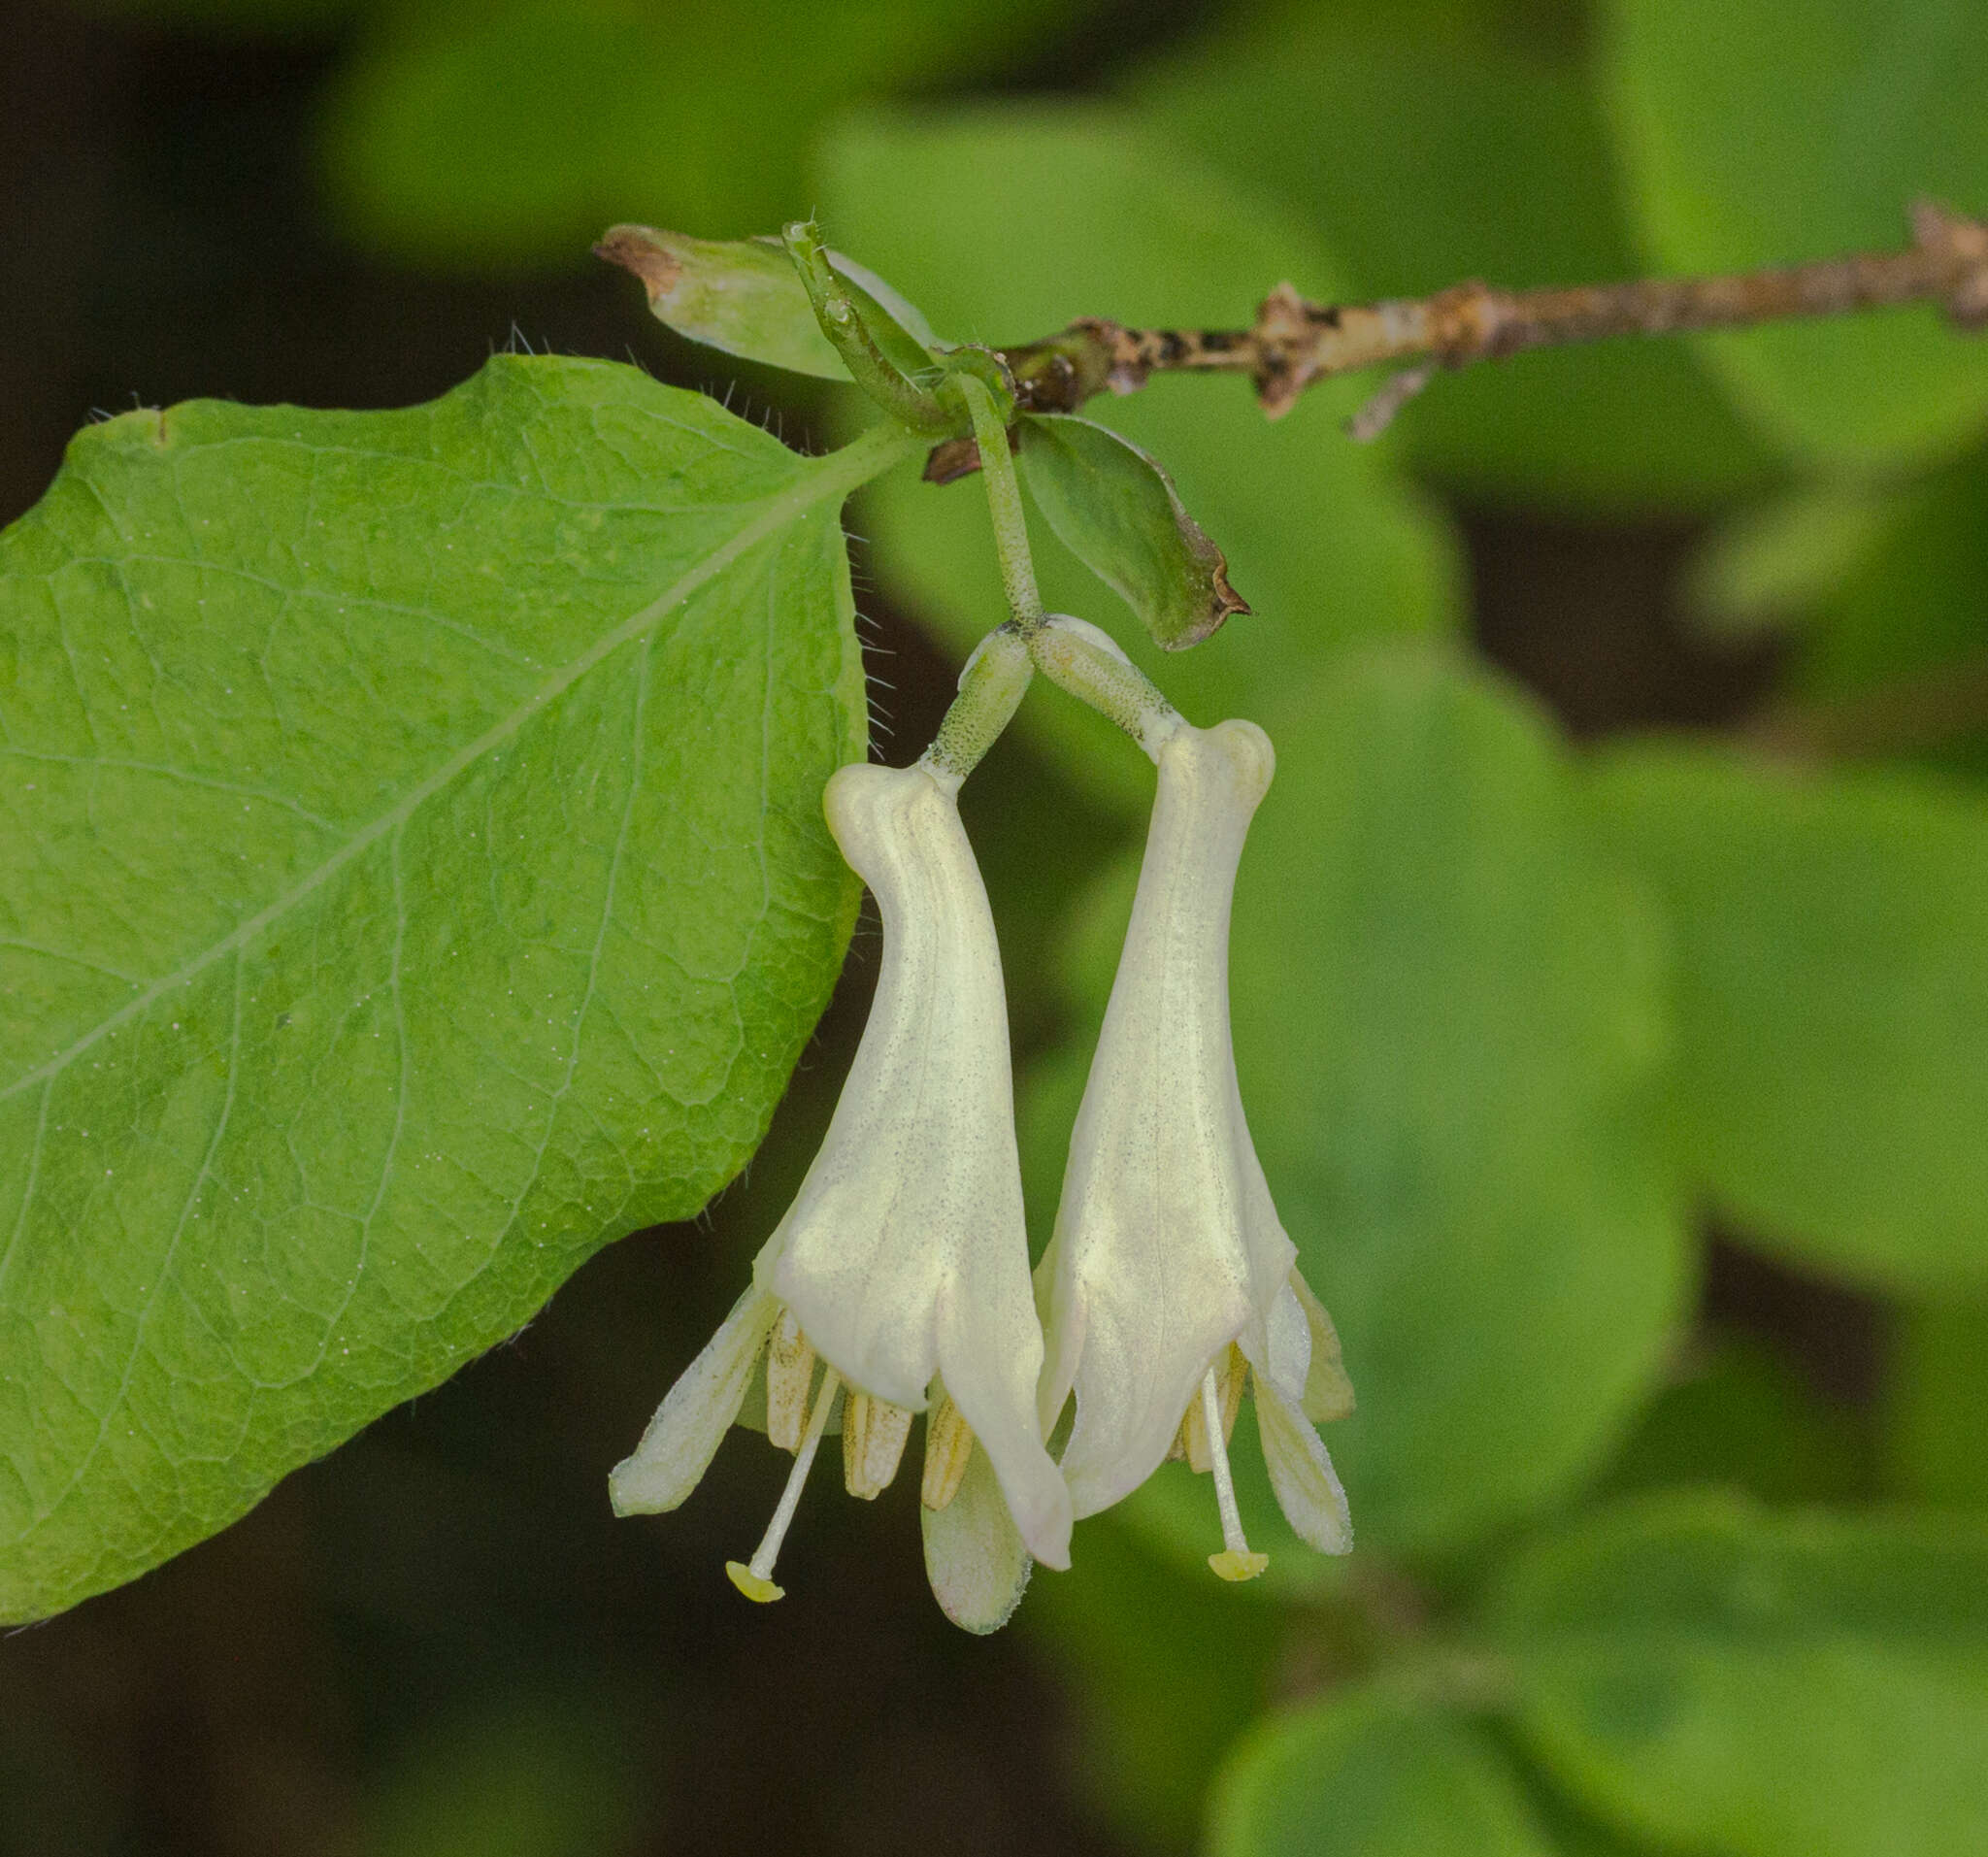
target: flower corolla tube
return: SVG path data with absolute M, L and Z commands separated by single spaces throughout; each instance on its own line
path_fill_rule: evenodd
M 1265 1457 L 1280 1507 L 1300 1538 L 1327 1552 L 1348 1552 L 1352 1539 L 1344 1494 L 1312 1422 L 1342 1415 L 1353 1402 L 1330 1318 L 1296 1269 L 1296 1251 L 1279 1221 L 1243 1115 L 1231 1042 L 1227 968 L 1233 887 L 1247 826 L 1274 775 L 1275 754 L 1264 731 L 1242 720 L 1198 730 L 1169 714 L 1147 737 L 1159 772 L 1156 798 L 1131 921 L 1072 1141 L 1052 1242 L 1037 1274 L 1048 1313 L 1047 1360 L 1041 1394 L 1044 1432 L 1054 1426 L 1074 1390 L 1077 1409 L 1060 1464 L 1078 1517 L 1107 1508 L 1135 1489 L 1171 1454 L 1213 1476 L 1225 1547 L 1209 1557 L 1216 1574 L 1240 1580 L 1262 1571 L 1267 1557 L 1249 1551 L 1234 1494 L 1226 1448 L 1245 1385 L 1252 1391 Z
M 839 846 L 879 903 L 884 945 L 873 1009 L 825 1140 L 792 1205 L 757 1257 L 752 1285 L 666 1397 L 636 1450 L 611 1474 L 612 1500 L 618 1514 L 673 1509 L 690 1494 L 734 1421 L 758 1425 L 796 1460 L 768 1532 L 750 1562 L 727 1564 L 735 1585 L 756 1601 L 779 1598 L 773 1566 L 822 1436 L 839 1426 L 848 1492 L 872 1499 L 894 1478 L 915 1413 L 926 1413 L 922 1505 L 927 1569 L 943 1608 L 969 1630 L 991 1631 L 1013 1609 L 1033 1557 L 1059 1568 L 1069 1565 L 1070 1496 L 1044 1444 L 1035 1403 L 1044 1349 L 1028 1268 L 1003 979 L 987 898 L 956 808 L 958 779 L 927 761 L 905 769 L 846 766 L 829 779 L 823 807 Z

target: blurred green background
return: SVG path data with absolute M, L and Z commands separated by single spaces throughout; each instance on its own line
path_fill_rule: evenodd
M 1273 1575 L 1241 1590 L 1207 1575 L 1213 1505 L 1179 1465 L 1077 1536 L 1076 1572 L 1038 1577 L 1014 1628 L 984 1643 L 951 1632 L 924 1591 L 908 1483 L 869 1507 L 811 1496 L 772 1611 L 741 1607 L 719 1569 L 755 1539 L 782 1466 L 739 1438 L 681 1513 L 615 1524 L 604 1476 L 722 1311 L 825 1126 L 876 970 L 874 917 L 762 1155 L 702 1220 L 611 1247 L 517 1340 L 285 1484 L 248 1520 L 143 1580 L 0 1644 L 0 1852 L 543 1857 L 663 1851 L 1407 1853 L 1955 1857 L 1988 1847 L 1988 353 L 1921 311 L 1706 341 L 1601 345 L 1442 378 L 1369 449 L 1337 429 L 1374 381 L 1335 382 L 1269 427 L 1235 381 L 1170 380 L 1094 411 L 1160 455 L 1258 613 L 1157 672 L 1195 720 L 1249 713 L 1273 729 L 1281 768 L 1242 868 L 1233 985 L 1243 1093 L 1282 1213 L 1342 1329 L 1362 1409 L 1328 1437 L 1351 1492 L 1360 1551 L 1327 1564 L 1277 1532 L 1260 1461 L 1237 1473 Z M 822 446 L 853 425 L 847 399 L 679 343 L 585 249 L 614 219 L 738 237 L 807 210 L 956 339 L 1025 340 L 1077 315 L 1236 326 L 1280 278 L 1322 299 L 1738 267 L 1899 243 L 1913 196 L 1988 213 L 1988 10 L 1912 0 L 1347 0 L 1342 5 L 560 0 L 15 0 L 0 74 L 0 521 L 27 509 L 90 414 L 202 395 L 368 408 L 438 394 L 505 344 L 628 358 Z M 1149 775 L 1091 717 L 1040 692 L 966 796 L 1009 965 L 1032 1210 L 1046 1214 L 1124 913 Z M 885 756 L 914 754 L 999 597 L 981 500 L 901 477 L 856 506 L 856 565 Z M 1048 596 L 1133 640 L 1131 618 L 1044 535 Z

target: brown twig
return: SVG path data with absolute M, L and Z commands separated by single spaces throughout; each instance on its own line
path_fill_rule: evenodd
M 1438 368 L 1455 368 L 1544 347 L 1620 336 L 1697 331 L 1924 301 L 1938 304 L 1956 326 L 1972 330 L 1988 325 L 1988 224 L 1921 201 L 1910 212 L 1912 242 L 1902 251 L 1866 253 L 1739 275 L 1514 291 L 1470 281 L 1425 298 L 1344 306 L 1312 304 L 1282 283 L 1262 302 L 1254 325 L 1244 330 L 1147 330 L 1097 318 L 1080 319 L 1056 336 L 1001 351 L 1018 382 L 1023 412 L 1073 412 L 1099 391 L 1132 392 L 1158 371 L 1243 373 L 1251 377 L 1264 412 L 1274 419 L 1288 411 L 1307 387 L 1325 378 L 1396 363 L 1421 364 L 1388 383 L 1351 423 L 1356 437 L 1373 438 Z M 947 460 L 953 475 L 975 466 L 970 453 Z

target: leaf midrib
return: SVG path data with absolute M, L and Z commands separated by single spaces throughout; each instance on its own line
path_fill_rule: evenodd
M 759 542 L 826 501 L 840 500 L 917 448 L 917 437 L 880 426 L 817 461 L 803 461 L 806 475 L 765 503 L 760 514 L 680 576 L 672 585 L 547 679 L 527 699 L 416 782 L 391 807 L 367 823 L 295 884 L 177 969 L 155 980 L 46 1062 L 0 1089 L 1 1103 L 59 1077 L 81 1054 L 218 960 L 243 947 L 410 817 L 432 797 L 512 736 L 618 649 L 639 637 Z

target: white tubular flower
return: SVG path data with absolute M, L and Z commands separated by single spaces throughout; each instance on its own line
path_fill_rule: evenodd
M 1044 1348 L 1030 1282 L 1015 1134 L 1005 996 L 991 912 L 954 801 L 958 779 L 924 763 L 907 769 L 845 766 L 829 780 L 824 802 L 831 832 L 880 906 L 884 948 L 875 1003 L 828 1132 L 792 1206 L 756 1259 L 753 1286 L 670 1392 L 635 1452 L 613 1472 L 610 1488 L 617 1513 L 665 1511 L 687 1498 L 756 1384 L 764 1382 L 766 1433 L 797 1459 L 768 1534 L 749 1563 L 727 1565 L 736 1585 L 757 1601 L 780 1598 L 773 1564 L 821 1436 L 839 1418 L 848 1490 L 871 1499 L 893 1479 L 914 1412 L 928 1411 L 924 1499 L 927 1565 L 943 1607 L 968 1629 L 992 1630 L 1009 1615 L 1034 1556 L 1057 1568 L 1069 1565 L 1070 1498 L 1039 1430 L 1035 1398 Z
M 1236 1505 L 1225 1447 L 1246 1380 L 1252 1383 L 1264 1450 L 1280 1506 L 1300 1537 L 1328 1553 L 1351 1548 L 1344 1495 L 1312 1423 L 1349 1411 L 1352 1398 L 1329 1317 L 1299 1275 L 1246 1127 L 1233 1056 L 1226 978 L 1233 885 L 1248 823 L 1274 774 L 1275 754 L 1262 730 L 1242 720 L 1201 730 L 1176 720 L 1148 745 L 1159 769 L 1157 796 L 1131 922 L 1075 1130 L 1051 1245 L 1037 1275 L 1049 1308 L 1048 1360 L 1042 1390 L 1044 1428 L 1053 1427 L 1074 1388 L 1077 1409 L 1061 1465 L 1078 1517 L 1104 1509 L 1130 1493 L 1173 1451 L 1213 1475 L 1226 1547 L 1210 1563 L 1226 1578 L 1253 1577 L 1268 1558 L 1248 1551 Z

